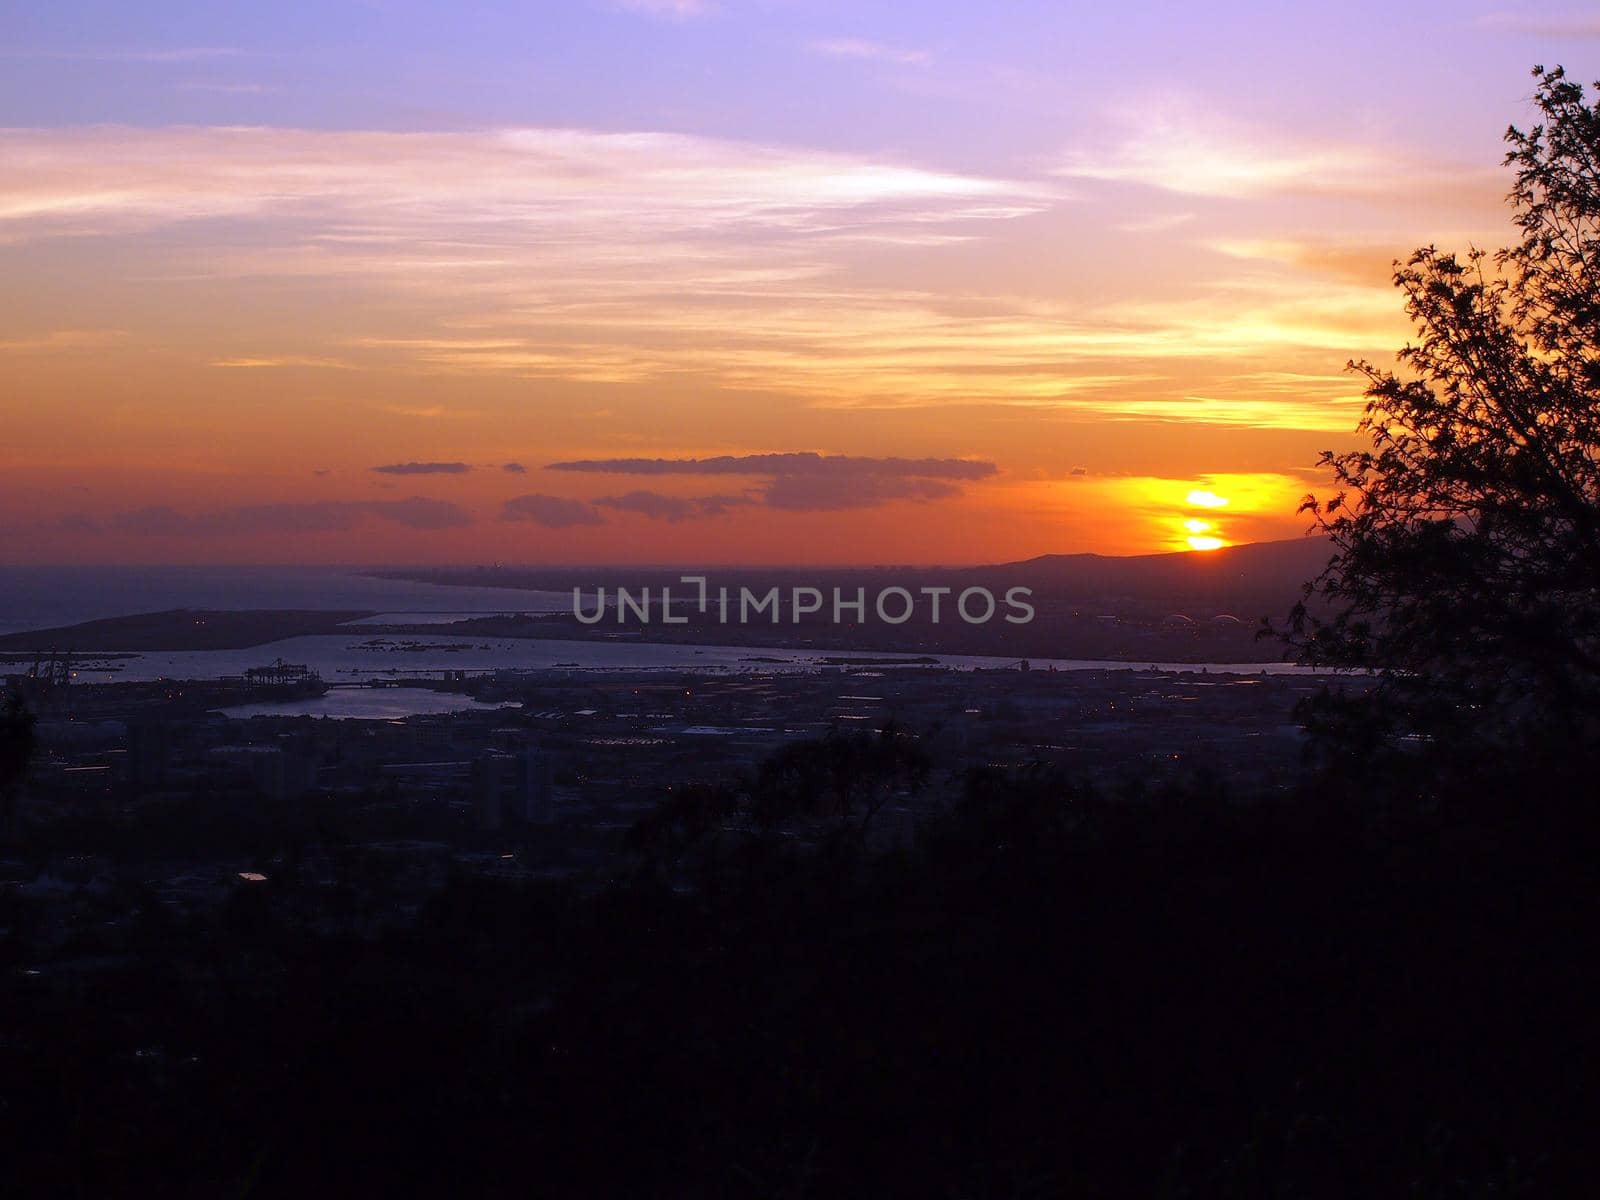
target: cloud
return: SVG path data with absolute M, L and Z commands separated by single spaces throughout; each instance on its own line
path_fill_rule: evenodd
M 1136 183 L 1184 194 L 1230 198 L 1254 197 L 1273 193 L 1316 190 L 1369 191 L 1392 184 L 1396 168 L 1369 148 L 1270 143 L 1258 135 L 1223 129 L 1194 118 L 1170 113 L 1140 123 L 1141 129 L 1118 144 L 1096 151 L 1072 151 L 1058 170 L 1067 177 Z
M 19 525 L 0 526 L 8 532 L 29 533 L 93 534 L 101 532 L 102 527 L 101 522 L 86 514 L 78 512 Z
M 307 297 L 380 296 L 385 314 L 401 306 L 415 319 L 342 338 L 308 314 L 298 343 L 213 349 L 233 366 L 333 366 L 494 381 L 635 384 L 731 393 L 812 408 L 1033 407 L 1089 416 L 1341 428 L 1349 416 L 1290 398 L 1248 402 L 1213 391 L 1220 378 L 1270 366 L 1311 373 L 1354 356 L 1378 357 L 1407 336 L 1403 311 L 1388 287 L 1356 288 L 1309 277 L 1311 266 L 1194 255 L 1192 276 L 1151 288 L 1134 281 L 1127 301 L 1071 294 L 1094 285 L 1048 245 L 1073 237 L 1066 219 L 1025 231 L 1016 220 L 1060 202 L 1065 186 L 922 168 L 889 158 L 671 134 L 531 129 L 420 133 L 231 128 L 75 127 L 0 131 L 0 244 L 71 235 L 112 240 L 64 254 L 148 291 L 165 280 L 251 282 Z M 1026 236 L 1050 264 L 1036 278 L 1060 277 L 1060 295 L 1011 279 Z M 1207 188 L 1295 187 L 1283 175 L 1218 172 L 1199 172 Z M 971 277 L 977 239 L 1004 234 L 991 291 Z M 1114 135 L 1088 165 L 1139 165 Z M 1281 146 L 1299 163 L 1294 144 L 1234 131 L 1246 152 Z M 412 417 L 464 415 L 430 400 L 407 410 Z M 1144 215 L 1160 206 L 1120 195 L 1119 213 Z M 617 393 L 607 409 L 631 414 L 635 397 Z M 81 288 L 106 283 L 85 273 Z
M 596 504 L 672 522 L 694 518 L 726 515 L 732 508 L 758 503 L 771 509 L 791 511 L 823 511 L 870 507 L 898 501 L 936 501 L 961 495 L 961 483 L 984 480 L 998 473 L 995 463 L 982 460 L 851 456 L 796 452 L 675 459 L 620 458 L 552 463 L 547 469 L 589 473 L 646 476 L 727 476 L 766 477 L 768 481 L 742 496 L 721 495 L 689 499 L 644 490 L 596 500 Z
M 527 469 L 521 462 L 508 462 L 502 465 L 501 470 L 506 473 L 520 475 L 526 475 Z
M 208 365 L 215 368 L 238 369 L 313 368 L 322 369 L 350 369 L 352 364 L 334 358 L 293 355 L 281 356 L 243 356 L 212 360 Z
M 997 474 L 996 464 L 982 460 L 885 458 L 819 454 L 811 451 L 697 458 L 663 459 L 627 458 L 565 461 L 548 464 L 547 469 L 591 473 L 641 475 L 704 475 L 864 477 L 920 477 L 978 481 Z
M 1457 187 L 1486 173 L 1416 161 L 1416 157 L 1373 145 L 1341 143 L 1326 138 L 1288 137 L 1269 129 L 1230 121 L 1191 101 L 1169 101 L 1121 115 L 1121 138 L 1101 146 L 1070 150 L 1054 171 L 1060 176 L 1145 185 L 1181 194 L 1233 199 L 1252 198 L 1277 194 L 1305 194 L 1392 199 L 1397 192 L 1414 196 L 1418 188 Z
M 693 500 L 669 496 L 650 491 L 636 490 L 624 495 L 596 498 L 594 505 L 613 508 L 626 512 L 675 523 L 695 515 L 696 507 Z
M 0 352 L 17 353 L 49 353 L 61 351 L 72 351 L 118 345 L 124 342 L 128 335 L 123 330 L 95 330 L 61 329 L 30 337 L 10 339 L 0 339 Z
M 863 225 L 914 226 L 921 221 L 1037 210 L 1046 188 L 833 152 L 656 132 L 618 133 L 541 126 L 464 132 L 345 131 L 223 126 L 76 126 L 0 130 L 0 153 L 9 164 L 0 184 L 0 222 L 15 232 L 111 234 L 212 218 L 275 219 L 305 224 L 304 253 L 317 252 L 329 272 L 380 245 L 399 263 L 460 269 L 524 266 L 502 255 L 533 246 L 548 264 L 576 232 L 602 236 L 627 263 L 651 249 L 671 264 L 686 251 L 684 236 L 762 230 L 815 237 Z
M 1351 282 L 1387 286 L 1392 282 L 1395 261 L 1408 257 L 1410 249 L 1402 239 L 1380 242 L 1364 239 L 1346 241 L 1320 237 L 1274 239 L 1226 238 L 1210 240 L 1204 243 L 1209 248 L 1228 256 L 1245 260 L 1286 264 Z
M 1321 356 L 1342 363 L 1353 355 L 1379 355 L 1408 335 L 1403 310 L 1386 283 L 1358 287 L 1263 272 L 1253 262 L 1225 272 L 1209 261 L 1204 279 L 1174 290 L 1119 302 L 1088 303 L 1002 296 L 845 295 L 799 287 L 787 293 L 753 289 L 735 314 L 729 298 L 690 291 L 639 308 L 619 299 L 602 309 L 583 307 L 564 319 L 592 323 L 580 342 L 558 349 L 513 338 L 475 340 L 451 350 L 438 338 L 416 348 L 430 368 L 453 372 L 625 380 L 699 376 L 739 391 L 791 394 L 811 408 L 1037 407 L 1119 418 L 1161 409 L 1166 420 L 1204 373 L 1230 373 L 1272 358 Z M 1288 403 L 1267 410 L 1208 413 L 1232 423 L 1264 422 L 1278 428 L 1330 429 L 1328 414 Z
M 882 61 L 903 65 L 928 65 L 933 58 L 927 51 L 898 48 L 860 39 L 847 37 L 815 41 L 809 44 L 813 51 L 827 56 Z
M 239 536 L 276 533 L 318 533 L 350 530 L 369 518 L 387 521 L 415 530 L 432 531 L 459 528 L 473 523 L 470 515 L 454 503 L 419 497 L 393 501 L 327 501 L 303 503 L 290 502 L 241 506 L 188 514 L 167 506 L 152 506 L 113 515 L 108 524 L 115 532 L 144 536 Z
M 751 505 L 756 502 L 747 496 L 720 495 L 692 498 L 677 497 L 646 490 L 635 490 L 623 495 L 602 497 L 592 501 L 595 505 L 644 516 L 651 519 L 676 523 L 684 520 L 725 516 L 734 508 Z
M 750 495 L 736 495 L 720 494 L 700 497 L 694 501 L 698 509 L 697 515 L 704 517 L 717 517 L 728 515 L 733 509 L 747 507 L 757 502 Z
M 467 473 L 472 469 L 469 465 L 459 462 L 420 462 L 413 461 L 376 466 L 369 469 L 374 472 L 382 474 L 404 476 L 449 474 L 454 475 Z
M 777 477 L 764 490 L 765 503 L 771 508 L 794 511 L 830 511 L 869 507 L 905 500 L 926 502 L 953 498 L 961 495 L 961 487 L 941 479 L 868 476 L 841 477 L 816 475 L 790 475 Z
M 103 527 L 95 518 L 83 513 L 69 513 L 61 516 L 18 522 L 0 519 L 0 535 L 22 537 L 30 535 L 49 534 L 81 535 L 100 533 Z
M 335 340 L 324 323 L 307 321 L 301 343 L 215 350 L 215 365 L 235 368 L 316 367 L 612 384 L 698 377 L 713 387 L 800 395 L 810 404 L 983 402 L 1016 389 L 1044 389 L 1041 332 L 1015 301 L 932 287 L 917 293 L 860 275 L 862 251 L 922 251 L 955 246 L 1059 202 L 1063 185 L 922 167 L 903 159 L 676 134 L 530 128 L 414 133 L 231 127 L 78 127 L 0 130 L 0 245 L 64 237 L 118 239 L 102 256 L 147 290 L 166 281 L 249 280 L 318 297 L 345 290 L 415 307 L 423 319 L 406 327 Z
M 1132 234 L 1156 234 L 1170 231 L 1193 221 L 1198 215 L 1192 212 L 1175 212 L 1154 214 L 1131 218 L 1115 223 L 1111 227 L 1114 231 Z
M 509 499 L 502 506 L 501 521 L 530 522 L 553 529 L 604 524 L 603 519 L 589 502 L 577 499 L 537 494 L 527 494 Z

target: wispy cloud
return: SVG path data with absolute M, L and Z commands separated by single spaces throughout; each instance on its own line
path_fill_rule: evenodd
M 1220 253 L 1244 260 L 1281 263 L 1356 283 L 1387 284 L 1393 277 L 1395 260 L 1406 258 L 1409 249 L 1401 237 L 1382 243 L 1367 237 L 1345 239 L 1310 237 L 1306 238 L 1221 238 L 1207 240 L 1204 244 Z M 1463 243 L 1472 239 L 1462 238 Z
M 1131 218 L 1115 223 L 1111 227 L 1114 231 L 1133 234 L 1156 234 L 1179 228 L 1194 221 L 1197 214 L 1190 212 L 1179 212 L 1175 213 L 1160 213 Z
M 962 494 L 961 487 L 944 479 L 911 477 L 857 476 L 842 479 L 811 475 L 786 475 L 777 478 L 764 489 L 765 502 L 770 508 L 795 511 L 837 511 L 873 507 L 897 501 L 923 502 L 955 498 Z
M 820 476 L 829 478 L 856 477 L 917 477 L 968 480 L 988 479 L 999 471 L 993 462 L 978 460 L 824 455 L 812 452 L 793 452 L 695 458 L 624 458 L 551 462 L 546 469 L 574 472 L 632 475 L 657 475 Z
M 999 472 L 995 464 L 984 460 L 845 456 L 800 452 L 676 459 L 622 459 L 582 460 L 550 464 L 547 469 L 588 473 L 645 476 L 738 476 L 766 479 L 746 494 L 685 498 L 648 491 L 634 491 L 622 496 L 597 499 L 595 504 L 673 522 L 699 517 L 724 515 L 733 509 L 758 502 L 771 509 L 795 511 L 831 511 L 871 507 L 898 501 L 932 501 L 960 496 L 962 483 L 987 480 Z
M 17 338 L 0 339 L 0 352 L 27 353 L 44 353 L 78 351 L 100 347 L 112 346 L 125 343 L 128 335 L 123 330 L 100 330 L 62 329 L 36 335 Z
M 306 368 L 343 370 L 351 368 L 352 364 L 335 358 L 316 356 L 294 355 L 259 355 L 232 357 L 212 360 L 209 365 L 216 368 L 253 370 L 260 369 Z
M 809 44 L 814 52 L 831 57 L 882 61 L 902 65 L 926 66 L 932 62 L 932 55 L 924 50 L 900 48 L 862 39 L 846 37 L 814 41 Z
M 1197 101 L 1169 100 L 1118 115 L 1109 126 L 1115 136 L 1098 146 L 1076 147 L 1065 153 L 1055 172 L 1066 177 L 1139 184 L 1188 195 L 1236 199 L 1282 194 L 1314 194 L 1340 197 L 1393 195 L 1399 182 L 1408 191 L 1445 182 L 1460 184 L 1486 173 L 1416 161 L 1415 156 L 1369 144 L 1341 143 L 1322 137 L 1302 137 L 1227 120 Z
M 1123 140 L 1100 149 L 1070 150 L 1058 170 L 1063 176 L 1140 184 L 1185 194 L 1234 198 L 1259 196 L 1275 192 L 1333 189 L 1344 191 L 1372 190 L 1392 179 L 1392 165 L 1368 148 L 1275 144 L 1250 134 L 1223 130 L 1189 116 L 1170 112 L 1152 115 L 1138 122 L 1139 128 Z
M 996 236 L 1060 203 L 1063 186 L 940 170 L 882 158 L 667 134 L 538 129 L 422 134 L 188 127 L 0 130 L 0 243 L 63 236 L 105 237 L 136 252 L 166 228 L 159 267 L 178 280 L 261 280 L 326 295 L 329 281 L 382 298 L 384 312 L 415 315 L 350 336 L 308 323 L 295 353 L 276 345 L 213 360 L 232 368 L 321 367 L 604 385 L 683 383 L 831 408 L 1028 405 L 1136 419 L 1199 419 L 1323 429 L 1336 419 L 1312 404 L 1197 404 L 1224 377 L 1263 368 L 1266 355 L 1290 369 L 1318 369 L 1404 338 L 1403 313 L 1388 288 L 1316 277 L 1309 262 L 1268 273 L 1256 258 L 1183 287 L 1123 302 L 1026 296 L 943 281 L 942 249 Z M 1277 167 L 1265 174 L 1216 169 L 1194 173 L 1208 187 L 1292 186 Z M 888 261 L 917 254 L 918 287 L 897 283 Z M 1112 175 L 1154 158 L 1108 149 Z M 420 404 L 408 416 L 444 415 L 444 405 Z M 1071 232 L 1065 211 L 1045 217 Z
M 428 351 L 427 364 L 440 371 L 537 376 L 584 372 L 613 382 L 698 373 L 737 389 L 793 394 L 814 407 L 893 409 L 942 406 L 1002 405 L 1053 408 L 1114 417 L 1171 416 L 1189 406 L 1184 396 L 1207 378 L 1239 372 L 1268 357 L 1294 365 L 1307 355 L 1339 363 L 1367 348 L 1395 344 L 1405 336 L 1404 314 L 1389 288 L 1254 273 L 1234 278 L 1223 275 L 1186 294 L 1093 305 L 966 295 L 958 299 L 909 294 L 875 297 L 797 291 L 783 305 L 745 307 L 731 330 L 727 310 L 704 297 L 682 297 L 671 310 L 629 308 L 624 302 L 588 313 L 593 340 L 565 347 L 575 361 L 562 366 L 556 348 L 525 340 L 519 349 Z M 1349 415 L 1281 403 L 1269 409 L 1207 410 L 1202 419 L 1287 428 L 1347 427 Z
M 557 529 L 604 524 L 603 519 L 590 502 L 577 499 L 539 494 L 529 494 L 511 498 L 503 503 L 500 516 L 502 521 L 534 523 L 547 528 Z
M 734 508 L 754 503 L 750 498 L 737 496 L 678 497 L 647 490 L 634 490 L 622 495 L 599 497 L 592 502 L 597 506 L 644 516 L 650 519 L 676 523 L 690 519 L 723 516 Z
M 9 167 L 0 185 L 0 219 L 9 234 L 112 233 L 213 218 L 271 218 L 292 223 L 333 269 L 339 252 L 358 254 L 379 245 L 392 254 L 419 237 L 432 271 L 504 265 L 503 253 L 533 241 L 566 247 L 575 235 L 609 233 L 619 259 L 631 262 L 650 246 L 669 264 L 698 249 L 686 237 L 733 230 L 818 237 L 879 228 L 908 230 L 926 221 L 986 219 L 1038 210 L 1048 192 L 1035 186 L 848 155 L 662 133 L 610 133 L 548 128 L 507 129 L 475 133 L 403 133 L 212 127 L 92 127 L 0 131 L 0 151 Z M 392 257 L 401 266 L 420 260 Z
M 471 468 L 468 464 L 460 462 L 422 462 L 413 461 L 407 462 L 381 465 L 370 468 L 375 473 L 400 476 L 435 475 L 458 475 L 470 472 Z
M 420 497 L 393 501 L 334 501 L 248 505 L 190 513 L 165 506 L 153 506 L 115 514 L 108 523 L 115 532 L 145 536 L 242 536 L 277 533 L 314 533 L 346 531 L 371 518 L 421 531 L 446 530 L 472 524 L 471 515 L 453 503 Z

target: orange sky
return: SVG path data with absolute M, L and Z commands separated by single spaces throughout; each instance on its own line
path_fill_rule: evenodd
M 327 86 L 239 31 L 241 46 L 28 51 L 57 74 L 100 67 L 97 108 L 13 113 L 0 133 L 1 562 L 976 561 L 1085 550 L 1130 554 L 1297 535 L 1318 449 L 1347 447 L 1360 402 L 1346 359 L 1387 361 L 1408 333 L 1386 264 L 1421 242 L 1499 244 L 1507 230 L 1495 139 L 1526 93 L 1524 46 L 1489 91 L 1452 116 L 1448 91 L 1412 125 L 1381 99 L 1311 127 L 1292 101 L 1177 74 L 1120 92 L 1028 90 L 1028 104 L 974 84 L 1007 66 L 962 61 L 960 41 L 906 22 L 895 44 L 795 34 L 791 101 L 834 87 L 904 109 L 904 133 L 863 136 L 844 114 L 802 131 L 768 93 L 739 130 L 661 104 L 645 116 L 531 101 L 507 114 L 473 91 L 471 48 L 458 47 L 429 107 L 305 111 L 293 87 Z M 735 5 L 606 8 L 603 18 L 690 60 L 744 13 Z M 969 129 L 936 139 L 915 122 L 962 90 L 1012 123 L 992 145 Z M 551 470 L 551 463 L 645 458 L 673 466 Z M 822 461 L 754 459 L 705 470 L 676 461 L 803 453 Z M 727 107 L 756 92 L 737 79 L 717 85 Z M 1440 76 L 1463 97 L 1480 89 L 1466 76 Z

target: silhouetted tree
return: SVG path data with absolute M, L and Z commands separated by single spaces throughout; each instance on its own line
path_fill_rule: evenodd
M 1381 682 L 1366 698 L 1365 729 L 1376 711 L 1391 731 L 1421 733 L 1441 745 L 1525 749 L 1593 745 L 1600 688 L 1600 113 L 1560 69 L 1535 68 L 1541 124 L 1506 134 L 1515 183 L 1509 197 L 1523 239 L 1491 256 L 1474 248 L 1463 259 L 1427 246 L 1395 269 L 1418 338 L 1399 353 L 1400 373 L 1352 363 L 1368 379 L 1368 405 L 1358 428 L 1372 448 L 1321 456 L 1338 481 L 1338 493 L 1303 505 L 1335 548 L 1330 564 L 1292 615 L 1292 639 L 1308 663 L 1381 670 Z
M 915 739 L 891 719 L 876 733 L 831 731 L 824 739 L 787 745 L 762 764 L 754 784 L 752 810 L 758 823 L 770 826 L 803 817 L 828 817 L 864 836 L 876 814 L 897 795 L 915 793 L 926 784 L 931 766 L 927 755 Z
M 626 836 L 629 849 L 645 852 L 678 849 L 694 843 L 737 814 L 741 798 L 734 787 L 724 783 L 691 783 L 669 791 L 657 808 L 636 823 Z

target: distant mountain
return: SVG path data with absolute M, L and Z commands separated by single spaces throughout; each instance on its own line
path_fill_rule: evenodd
M 1333 551 L 1326 538 L 1308 537 L 1243 544 L 1212 551 L 1183 551 L 1131 556 L 1112 556 L 1088 553 L 1050 554 L 976 569 L 999 571 L 1060 583 L 1076 580 L 1103 583 L 1130 582 L 1147 585 L 1165 581 L 1193 583 L 1226 581 L 1255 582 L 1293 578 L 1300 583 L 1320 571 Z
M 1265 614 L 1280 618 L 1301 595 L 1301 586 L 1321 572 L 1334 550 L 1325 538 L 1304 538 L 1247 544 L 1206 552 L 1177 552 L 1125 557 L 1090 554 L 1046 555 L 1020 561 L 968 569 L 960 573 L 976 579 L 1026 586 L 1058 600 L 1103 601 L 1110 608 L 1167 608 L 1180 612 L 1197 607 L 1232 612 L 1251 619 Z
M 1090 554 L 1046 555 L 1021 561 L 968 567 L 917 566 L 825 567 L 719 567 L 694 572 L 711 576 L 712 586 L 876 585 L 981 584 L 997 590 L 1026 585 L 1053 603 L 1113 603 L 1119 610 L 1161 608 L 1178 612 L 1196 606 L 1215 612 L 1235 611 L 1224 602 L 1234 601 L 1241 617 L 1280 616 L 1300 597 L 1302 585 L 1321 571 L 1332 551 L 1325 539 L 1309 537 L 1241 545 L 1210 552 L 1187 551 L 1125 557 Z M 446 568 L 376 572 L 383 576 L 428 582 L 565 591 L 574 587 L 672 587 L 681 594 L 679 578 L 687 568 L 603 566 L 551 566 L 516 568 Z
M 655 640 L 760 645 L 797 645 L 826 651 L 862 650 L 1157 662 L 1267 662 L 1282 658 L 1283 644 L 1256 636 L 1263 617 L 1281 627 L 1307 581 L 1321 573 L 1333 551 L 1326 539 L 1307 538 L 1242 545 L 1209 552 L 1190 551 L 1123 557 L 1092 554 L 1047 555 L 1021 561 L 978 566 L 734 567 L 700 569 L 710 588 L 764 594 L 769 589 L 813 588 L 874 597 L 887 588 L 943 588 L 947 594 L 984 586 L 999 600 L 1012 588 L 1029 588 L 1036 618 L 1024 623 L 962 621 L 947 608 L 941 620 L 926 603 L 905 623 L 881 621 L 869 599 L 861 619 L 833 620 L 824 610 L 799 621 L 726 623 L 714 607 L 696 613 L 680 580 L 687 568 L 627 567 L 450 568 L 386 574 L 412 580 L 548 590 L 626 588 L 634 595 L 670 588 L 687 621 L 681 625 L 636 623 L 631 635 Z M 569 614 L 520 619 L 494 631 L 496 636 L 614 637 L 615 624 L 578 625 Z

